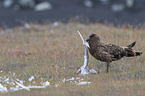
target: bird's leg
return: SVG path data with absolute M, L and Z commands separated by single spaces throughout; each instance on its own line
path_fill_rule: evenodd
M 107 67 L 106 70 L 108 74 L 110 71 L 110 63 L 107 63 Z

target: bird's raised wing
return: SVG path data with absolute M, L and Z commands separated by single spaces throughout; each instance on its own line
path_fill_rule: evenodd
M 111 59 L 121 59 L 124 55 L 125 57 L 125 52 L 123 48 L 114 44 L 107 44 L 105 45 L 106 47 L 104 51 L 110 53 L 108 54 L 115 56 Z

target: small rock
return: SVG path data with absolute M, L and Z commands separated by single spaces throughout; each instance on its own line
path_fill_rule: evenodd
M 126 7 L 129 8 L 133 7 L 134 5 L 134 0 L 126 0 Z
M 35 5 L 35 1 L 33 0 L 19 0 L 19 5 L 24 8 L 33 8 Z
M 4 0 L 3 4 L 4 8 L 8 8 L 12 6 L 13 2 L 13 0 Z
M 43 2 L 38 4 L 34 7 L 35 11 L 38 11 L 49 10 L 53 7 L 52 6 L 49 2 Z
M 30 24 L 26 23 L 24 24 L 25 28 L 30 29 L 31 29 L 31 28 Z
M 90 8 L 94 5 L 93 4 L 91 0 L 85 0 L 84 3 L 85 6 L 89 8 Z
M 58 26 L 59 24 L 56 20 L 53 24 L 54 27 Z
M 125 8 L 124 4 L 113 4 L 111 8 L 113 12 L 119 12 L 124 10 Z

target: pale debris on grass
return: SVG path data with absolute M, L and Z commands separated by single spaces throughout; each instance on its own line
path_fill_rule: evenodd
M 60 85 L 58 84 L 53 85 L 56 87 L 57 87 Z
M 28 85 L 30 86 L 24 86 L 23 84 L 16 82 L 18 85 L 16 87 L 12 87 L 11 86 L 10 91 L 13 92 L 20 90 L 25 89 L 29 91 L 31 90 L 29 89 L 34 89 L 47 88 L 45 87 L 50 86 L 50 82 L 46 81 L 47 82 L 43 82 L 42 86 L 34 86 Z
M 37 88 L 46 88 L 47 86 L 51 86 L 50 83 L 51 82 L 45 81 L 46 82 L 42 81 L 40 82 L 41 86 L 34 86 L 30 85 L 26 86 L 22 83 L 27 82 L 19 79 L 12 80 L 14 79 L 12 78 L 16 78 L 15 75 L 15 73 L 14 73 L 10 75 L 13 75 L 9 77 L 5 76 L 3 77 L 0 77 L 0 83 L 1 81 L 0 86 L 0 92 L 4 93 L 5 92 L 13 92 L 24 89 L 25 90 L 31 91 L 30 90 L 30 89 Z M 28 80 L 28 81 L 32 81 L 34 78 L 34 76 L 31 76 Z M 8 85 L 12 86 L 11 87 L 9 88 L 5 87 Z M 15 87 L 12 87 L 14 86 L 15 84 Z M 9 73 L 11 73 L 10 71 Z M 41 80 L 43 80 L 42 78 Z
M 81 85 L 90 84 L 92 82 L 82 81 L 84 82 L 80 82 L 76 85 Z
M 29 85 L 28 87 L 32 89 L 33 88 L 37 89 L 44 88 L 46 87 L 44 86 L 33 86 Z
M 32 81 L 34 78 L 34 76 L 31 76 L 28 80 L 28 81 Z
M 90 84 L 91 82 L 86 81 L 82 81 L 85 79 L 78 77 L 75 78 L 73 77 L 69 79 L 65 79 L 64 77 L 63 83 L 68 82 L 73 82 L 77 85 L 81 85 Z
M 82 36 L 80 32 L 77 30 L 77 31 L 81 38 L 83 42 L 83 45 L 85 45 L 85 50 L 84 61 L 84 65 L 80 67 L 80 69 L 76 72 L 81 74 L 85 75 L 84 74 L 97 73 L 94 69 L 91 69 L 91 71 L 88 67 L 89 58 L 88 51 L 88 46 L 90 48 L 89 44 L 87 44 L 89 43 L 85 41 Z
M 30 89 L 34 89 L 35 88 L 36 89 L 45 88 L 49 86 L 51 86 L 49 81 L 44 81 L 46 82 L 42 81 L 40 82 L 41 86 L 40 85 L 38 86 L 32 85 L 34 86 L 30 85 L 26 86 L 22 83 L 27 82 L 19 79 L 17 79 L 13 80 L 11 77 L 10 75 L 10 77 L 4 76 L 5 77 L 0 77 L 0 81 L 3 83 L 0 83 L 0 92 L 4 93 L 9 92 L 13 92 L 21 90 L 26 90 L 30 91 Z M 63 83 L 67 82 L 71 82 L 76 84 L 77 85 L 82 85 L 89 84 L 92 82 L 82 81 L 85 79 L 78 77 L 74 78 L 76 77 L 71 77 L 70 79 L 66 79 L 64 78 L 63 82 L 62 80 Z M 28 81 L 32 81 L 34 78 L 34 76 L 31 76 L 28 80 Z M 12 87 L 8 88 L 6 87 L 7 85 L 6 84 L 10 85 Z M 53 85 L 56 87 L 57 87 L 60 85 L 58 84 Z M 40 79 L 43 80 L 43 79 L 44 78 Z M 16 85 L 15 86 L 15 87 L 12 86 Z
M 76 79 L 73 77 L 69 79 L 64 80 L 67 81 L 72 81 Z
M 21 87 L 20 89 L 18 85 L 14 88 L 15 87 L 10 87 L 10 91 L 13 92 L 20 90 L 21 90 Z
M 17 82 L 16 80 L 15 83 L 23 89 L 25 89 L 29 91 L 31 89 L 27 87 L 22 84 Z
M 1 83 L 0 85 L 0 92 L 4 93 L 9 91 L 6 89 L 8 88 L 4 87 Z
M 45 87 L 50 86 L 50 82 L 47 81 L 41 84 Z

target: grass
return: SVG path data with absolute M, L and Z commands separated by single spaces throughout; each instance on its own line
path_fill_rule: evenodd
M 66 24 L 59 22 L 58 26 L 54 26 L 53 23 L 48 24 L 44 25 L 34 24 L 30 24 L 32 29 L 28 29 L 22 26 L 20 27 L 13 28 L 10 30 L 0 29 L 0 43 L 1 49 L 0 47 L 0 70 L 4 71 L 0 75 L 1 76 L 10 76 L 10 72 L 12 73 L 16 73 L 16 77 L 22 80 L 26 81 L 25 84 L 26 86 L 32 83 L 27 81 L 32 75 L 36 75 L 35 79 L 38 86 L 42 78 L 49 81 L 52 86 L 48 87 L 44 89 L 33 89 L 30 91 L 23 90 L 15 92 L 1 93 L 0 92 L 1 96 L 46 96 L 75 96 L 73 95 L 80 96 L 144 96 L 145 92 L 145 63 L 144 65 L 145 60 L 144 53 L 142 56 L 130 58 L 124 58 L 118 61 L 111 63 L 111 71 L 109 75 L 105 71 L 106 67 L 105 63 L 95 60 L 90 54 L 89 67 L 97 70 L 98 74 L 93 74 L 82 76 L 76 73 L 79 67 L 83 65 L 84 55 L 84 47 L 82 43 L 81 39 L 75 29 L 74 27 L 75 25 L 86 39 L 91 33 L 96 33 L 100 36 L 101 40 L 105 42 L 112 43 L 122 46 L 126 46 L 132 42 L 137 41 L 137 45 L 133 48 L 138 51 L 145 51 L 145 30 L 143 27 L 139 28 L 133 28 L 129 25 L 120 27 L 115 27 L 111 25 L 105 25 L 96 23 L 94 24 L 90 24 L 86 25 L 75 22 Z M 91 84 L 80 86 L 77 85 L 72 82 L 67 82 L 63 83 L 62 80 L 65 78 L 70 78 L 73 77 L 80 77 L 87 81 L 91 82 Z M 5 52 L 1 52 L 2 51 L 6 51 L 9 50 L 25 50 L 22 52 L 15 52 L 11 53 Z M 59 84 L 58 88 L 52 85 Z

